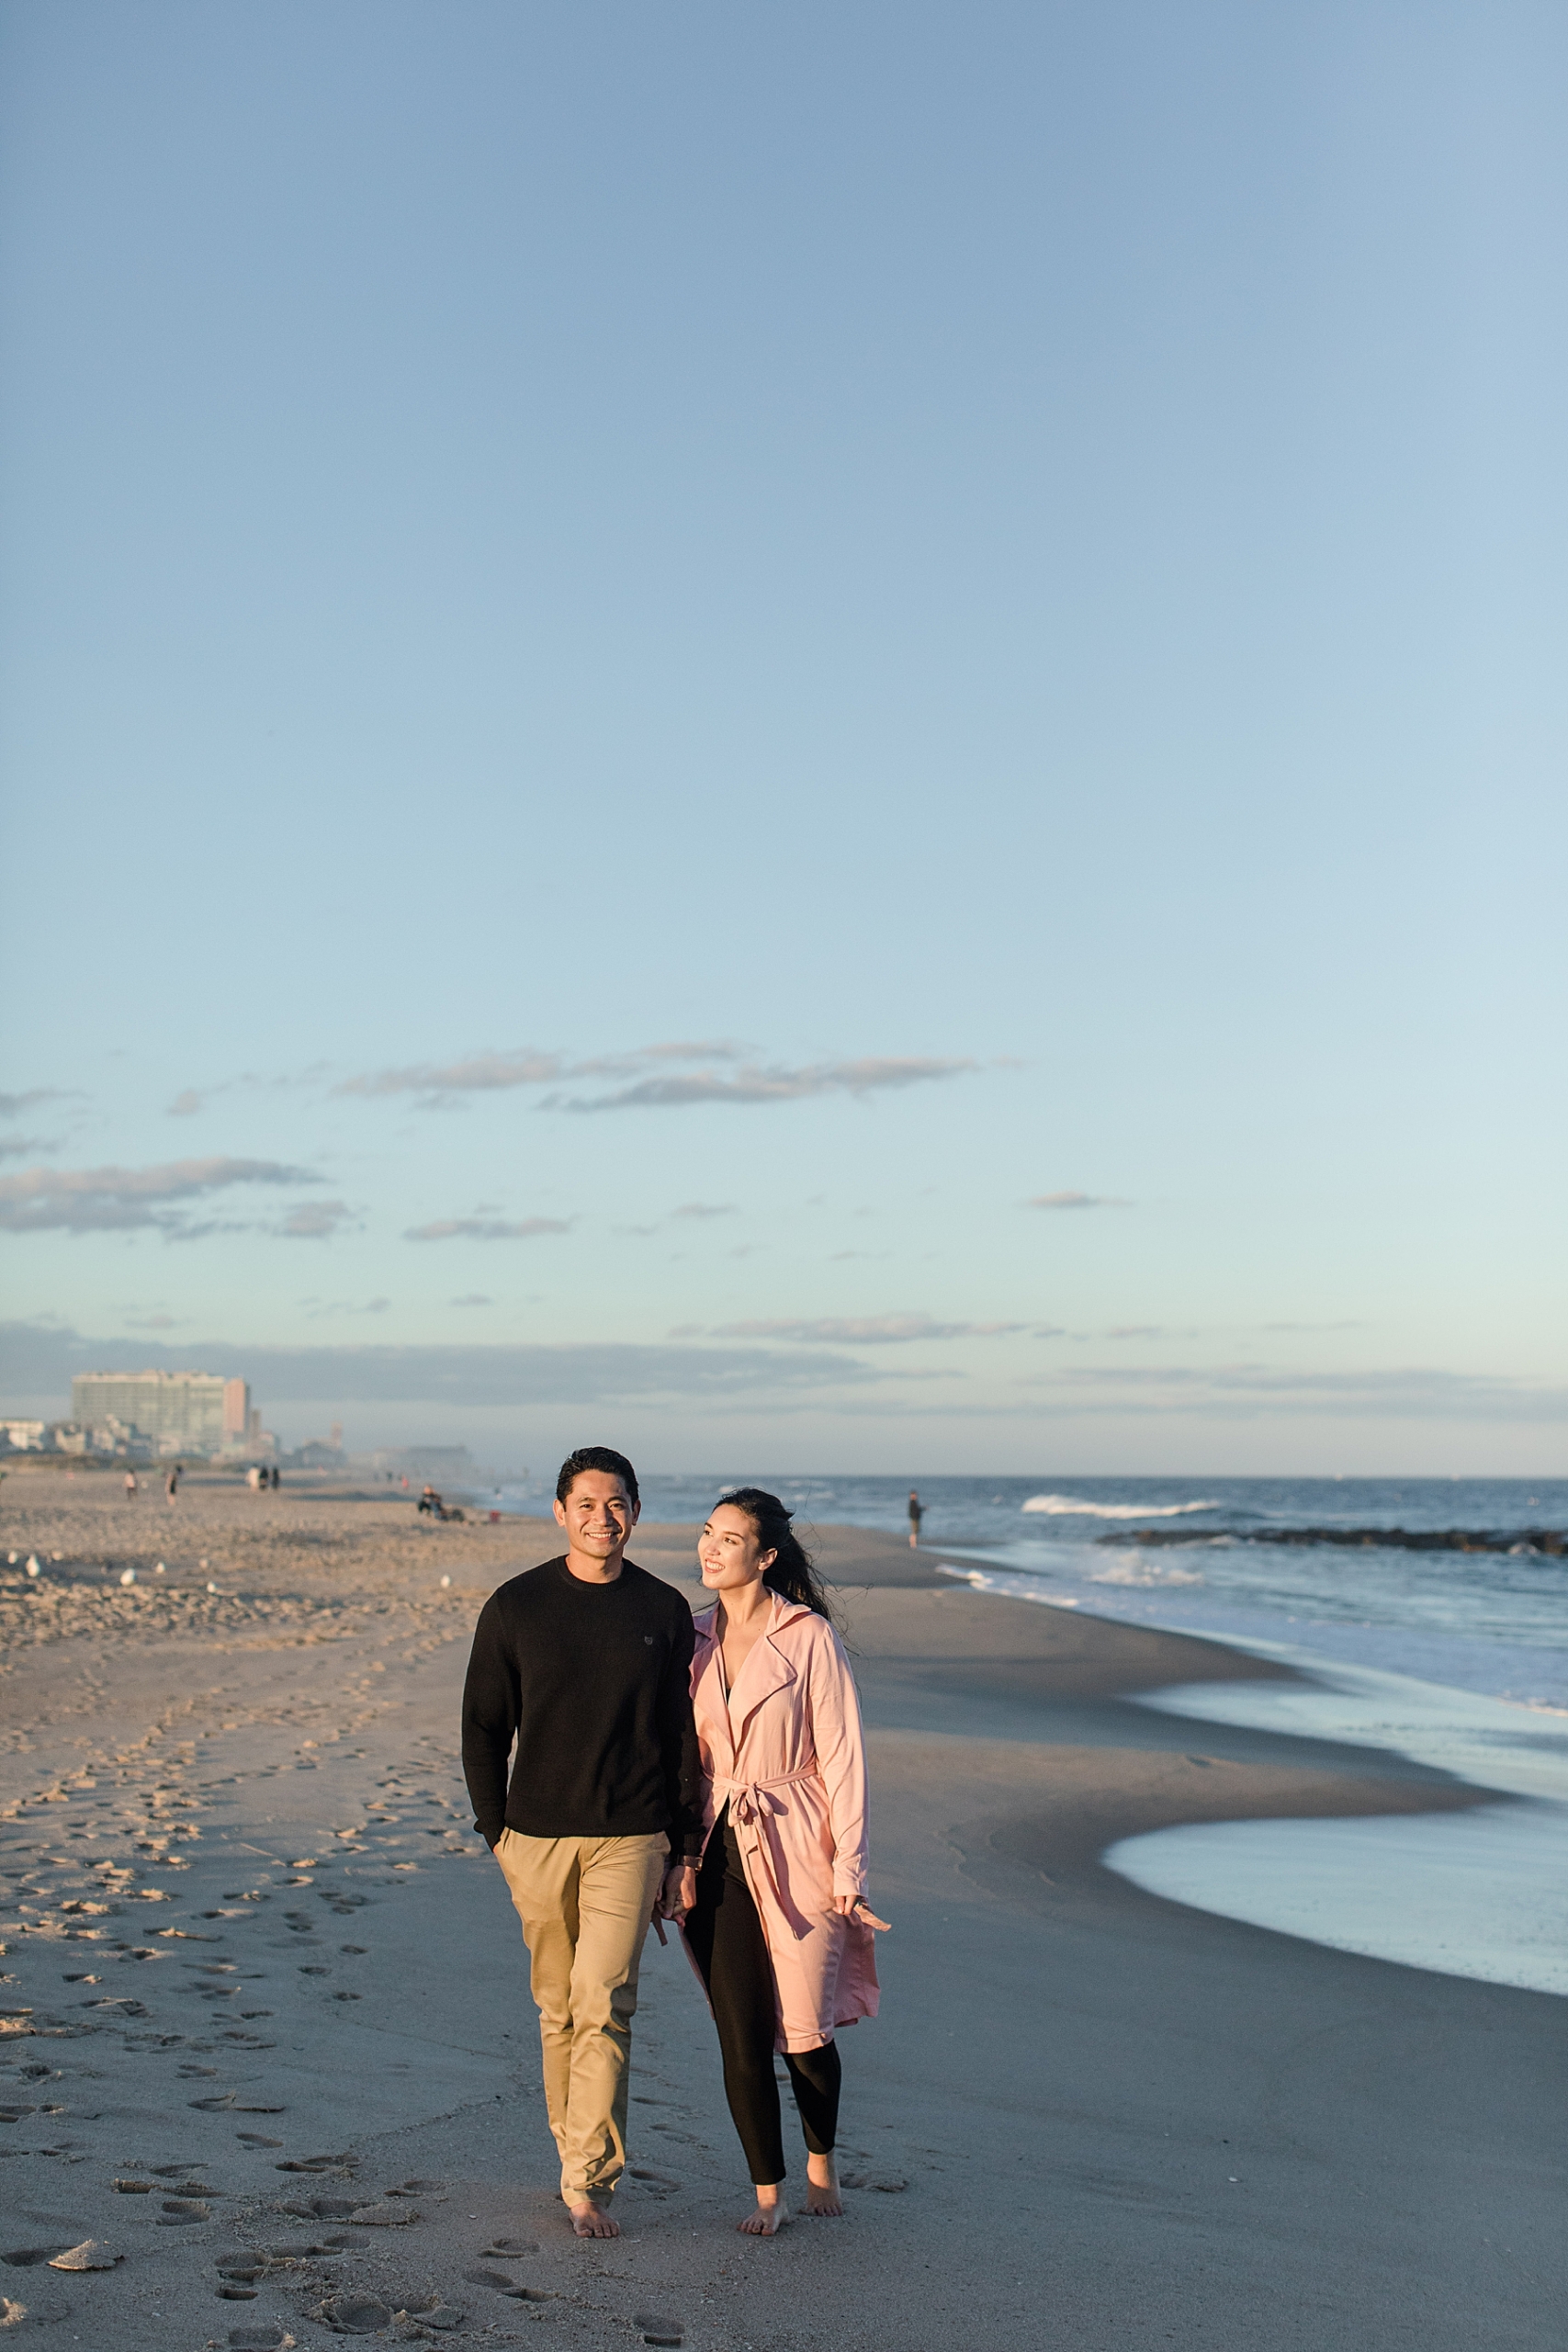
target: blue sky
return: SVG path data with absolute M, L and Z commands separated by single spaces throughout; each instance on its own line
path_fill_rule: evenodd
M 1565 1423 L 1559 888 L 1564 861 L 1563 17 L 1547 6 L 684 6 L 34 5 L 0 17 L 0 273 L 14 352 L 3 402 L 6 1009 L 0 1198 L 7 1405 L 60 1410 L 73 1363 L 195 1363 L 247 1373 L 282 1435 L 455 1439 L 503 1464 L 605 1437 L 661 1469 L 1551 1471 Z

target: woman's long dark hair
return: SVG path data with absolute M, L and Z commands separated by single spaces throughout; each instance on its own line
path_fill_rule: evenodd
M 762 1577 L 764 1585 L 781 1597 L 805 1606 L 832 1623 L 831 1611 L 811 1558 L 794 1532 L 791 1513 L 776 1496 L 757 1487 L 743 1487 L 723 1495 L 720 1502 L 739 1509 L 754 1525 L 761 1552 L 773 1551 L 776 1556 Z

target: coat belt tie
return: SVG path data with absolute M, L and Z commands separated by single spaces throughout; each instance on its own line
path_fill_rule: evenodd
M 773 1792 L 807 1781 L 821 1779 L 819 1767 L 816 1763 L 772 1779 L 741 1781 L 715 1778 L 713 1788 L 716 1816 L 728 1802 L 732 1818 L 753 1834 L 756 1852 L 781 1913 L 787 1918 L 797 1939 L 810 1932 L 811 1925 L 788 1895 L 787 1880 L 772 1823 L 773 1815 L 784 1810 Z

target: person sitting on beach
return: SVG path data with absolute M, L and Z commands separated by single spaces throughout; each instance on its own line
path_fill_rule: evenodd
M 531 1958 L 531 1989 L 539 2011 L 547 2110 L 560 2158 L 560 2193 L 581 2238 L 619 2235 L 607 2208 L 625 2169 L 630 2044 L 641 1951 L 657 1897 L 671 1917 L 695 1897 L 690 1860 L 700 1848 L 699 1769 L 689 1686 L 694 1632 L 687 1604 L 672 1588 L 624 1557 L 640 1507 L 636 1472 L 620 1453 L 590 1446 L 570 1454 L 558 1477 L 554 1516 L 567 1536 L 566 1554 L 506 1582 L 487 1601 L 477 1624 L 463 1701 L 462 1760 L 477 1824 L 503 1871 Z
M 860 1710 L 852 1677 L 818 1579 L 780 1499 L 760 1488 L 739 1488 L 714 1509 L 697 1547 L 704 1584 L 716 1602 L 697 1617 L 692 1687 L 703 1774 L 705 1845 L 694 1904 L 671 1905 L 708 1996 L 719 2037 L 727 2097 L 755 2188 L 756 2205 L 737 2226 L 747 2234 L 772 2235 L 789 2220 L 774 2052 L 783 2052 L 807 2144 L 807 2213 L 829 2218 L 842 2214 L 834 2153 L 841 2082 L 836 2030 L 878 2012 L 874 1931 L 888 1926 L 867 1907 L 866 1771 Z

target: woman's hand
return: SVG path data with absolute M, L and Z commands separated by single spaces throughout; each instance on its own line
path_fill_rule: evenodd
M 834 1908 L 838 1914 L 877 1931 L 889 1932 L 892 1924 L 874 1914 L 863 1896 L 841 1894 L 835 1898 Z
M 673 1863 L 666 1872 L 655 1905 L 656 1915 L 680 1922 L 694 1908 L 696 1897 L 696 1871 L 692 1862 Z

